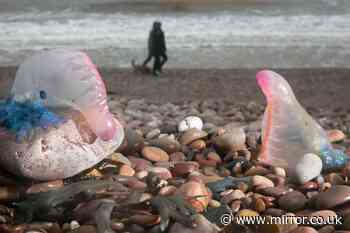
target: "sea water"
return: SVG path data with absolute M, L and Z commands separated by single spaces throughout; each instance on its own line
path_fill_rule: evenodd
M 207 0 L 205 4 L 200 0 L 193 1 L 189 4 L 183 4 L 173 0 L 171 4 L 164 0 L 49 0 L 0 0 L 0 66 L 18 65 L 23 59 L 39 49 L 65 47 L 85 50 L 99 66 L 110 67 L 130 67 L 130 60 L 135 59 L 140 63 L 146 56 L 148 34 L 154 20 L 161 20 L 166 35 L 170 67 L 199 68 L 278 67 L 286 68 L 301 67 L 350 67 L 350 0 L 249 0 L 213 1 Z

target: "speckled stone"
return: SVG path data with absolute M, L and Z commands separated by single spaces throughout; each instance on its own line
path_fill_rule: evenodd
M 324 192 L 318 194 L 313 197 L 311 201 L 314 205 L 316 209 L 331 209 L 335 207 L 343 204 L 349 201 L 350 199 L 350 186 L 340 185 L 335 185 L 337 186 L 333 186 L 329 189 Z
M 35 137 L 32 141 L 26 141 L 19 143 L 15 141 L 12 135 L 5 134 L 1 134 L 0 147 L 1 154 L 0 159 L 0 163 L 3 168 L 16 175 L 25 177 L 36 180 L 50 180 L 63 179 L 74 175 L 93 166 L 115 151 L 122 142 L 124 136 L 124 132 L 121 125 L 117 124 L 118 126 L 117 133 L 113 139 L 107 142 L 97 138 L 92 142 L 87 140 L 86 135 L 90 135 L 91 131 L 83 128 L 83 123 L 69 120 L 57 128 L 52 128 L 46 131 L 42 130 L 37 131 Z

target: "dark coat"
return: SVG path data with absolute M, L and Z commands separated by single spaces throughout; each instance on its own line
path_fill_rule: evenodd
M 149 53 L 154 56 L 161 55 L 166 53 L 166 45 L 164 32 L 160 29 L 154 29 L 152 30 L 151 30 L 148 41 L 148 45 Z

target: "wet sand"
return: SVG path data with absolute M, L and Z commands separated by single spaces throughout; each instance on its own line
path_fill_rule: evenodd
M 181 103 L 185 101 L 212 99 L 238 103 L 243 103 L 253 101 L 259 103 L 264 103 L 264 99 L 255 81 L 255 75 L 258 69 L 165 69 L 162 75 L 158 78 L 148 75 L 137 73 L 130 69 L 109 69 L 99 68 L 100 71 L 105 81 L 109 93 L 122 97 L 135 98 L 142 98 L 153 103 L 164 103 L 168 102 L 177 103 Z M 299 100 L 304 106 L 314 108 L 329 108 L 333 109 L 337 108 L 350 109 L 350 69 L 340 69 L 315 68 L 311 69 L 279 69 L 275 70 L 284 76 L 289 81 Z M 2 67 L 0 70 L 0 97 L 8 95 L 16 71 L 16 67 Z

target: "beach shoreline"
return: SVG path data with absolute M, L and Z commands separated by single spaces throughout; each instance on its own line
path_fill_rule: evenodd
M 255 73 L 262 69 L 165 69 L 159 78 L 135 72 L 131 69 L 107 68 L 100 67 L 99 70 L 105 82 L 109 94 L 130 98 L 142 98 L 153 103 L 180 103 L 185 101 L 204 100 L 212 99 L 238 103 L 245 103 L 253 101 L 260 104 L 264 103 L 264 99 L 255 81 Z M 344 68 L 312 68 L 308 69 L 273 69 L 286 78 L 292 87 L 298 100 L 306 107 L 321 108 L 350 108 L 348 101 L 350 98 L 350 78 L 349 80 L 350 69 Z M 0 67 L 0 97 L 3 98 L 8 95 L 16 72 L 16 67 Z

